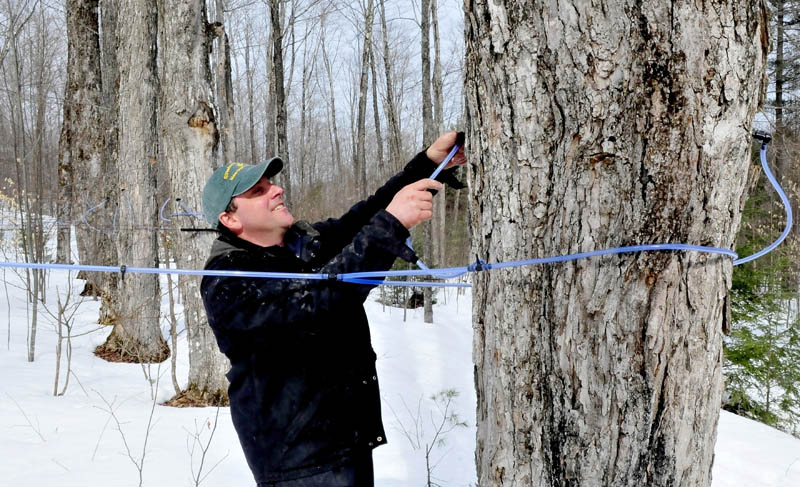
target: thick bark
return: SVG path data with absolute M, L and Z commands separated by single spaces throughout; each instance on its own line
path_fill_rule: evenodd
M 77 220 L 86 223 L 76 228 L 78 242 L 82 243 L 79 256 L 82 264 L 102 264 L 95 260 L 97 243 L 108 238 L 99 234 L 109 222 L 102 218 L 104 196 L 102 190 L 104 186 L 103 159 L 105 154 L 104 139 L 104 130 L 98 122 L 105 114 L 101 70 L 98 0 L 70 0 L 67 5 L 68 59 L 66 84 L 64 98 L 64 120 L 61 133 L 59 157 L 60 184 L 64 184 L 59 202 L 62 213 L 59 224 L 58 257 L 59 262 L 71 262 L 69 243 L 69 221 L 76 219 L 66 210 L 74 205 L 78 211 Z M 99 274 L 88 274 L 87 279 L 89 285 L 98 286 L 93 282 Z M 73 191 L 78 200 L 73 203 L 72 198 Z M 94 207 L 95 211 L 87 211 Z
M 112 233 L 119 230 L 115 225 L 119 203 L 119 192 L 117 163 L 118 131 L 118 110 L 117 97 L 119 86 L 119 74 L 117 60 L 117 0 L 100 0 L 100 17 L 101 28 L 100 45 L 102 99 L 103 153 L 99 188 L 93 189 L 99 193 L 93 202 L 94 211 L 86 218 L 94 226 L 103 229 L 89 234 L 92 259 L 90 261 L 102 265 L 117 265 L 119 260 Z M 88 282 L 98 286 L 94 293 L 102 296 L 98 322 L 104 324 L 112 324 L 118 312 L 118 296 L 119 275 L 108 273 L 91 274 Z
M 156 6 L 154 1 L 118 0 L 119 21 L 117 32 L 117 58 L 119 74 L 118 109 L 118 186 L 120 191 L 118 217 L 121 226 L 155 227 L 158 223 L 156 197 L 157 133 L 156 129 L 158 81 L 156 71 Z M 160 299 L 158 279 L 156 275 L 128 274 L 119 281 L 119 302 L 113 332 L 99 352 L 113 352 L 119 355 L 119 359 L 145 362 L 164 361 L 170 352 L 160 330 Z M 120 231 L 115 233 L 119 263 L 127 266 L 158 267 L 157 234 L 152 231 Z
M 212 96 L 212 73 L 208 62 L 211 52 L 213 38 L 206 28 L 205 0 L 159 1 L 159 34 L 161 65 L 160 127 L 161 157 L 169 175 L 170 195 L 190 208 L 202 208 L 202 189 L 212 172 L 215 148 L 219 139 Z M 214 336 L 209 326 L 199 291 L 200 276 L 179 276 L 179 285 L 184 307 L 184 317 L 188 335 L 189 359 L 189 388 L 205 394 L 213 400 L 227 395 L 227 381 L 224 375 L 230 367 L 227 359 L 220 353 Z M 179 268 L 200 268 L 214 239 L 208 232 L 180 232 L 178 228 L 191 226 L 198 220 L 191 220 L 187 217 L 173 217 L 172 222 L 176 231 L 171 234 L 172 253 Z
M 763 90 L 767 44 L 764 6 L 758 1 L 697 3 L 617 0 L 596 8 L 585 2 L 545 2 L 469 0 L 466 4 L 466 93 L 470 148 L 472 253 L 497 262 L 637 244 L 676 242 L 731 248 L 739 225 L 749 168 L 750 127 Z M 691 252 L 648 252 L 478 274 L 474 278 L 474 360 L 476 365 L 478 485 L 612 485 L 709 486 L 721 395 L 722 325 L 732 266 L 729 258 Z
M 103 134 L 96 121 L 102 117 L 102 89 L 100 73 L 100 58 L 98 0 L 68 0 L 66 7 L 66 21 L 68 46 L 67 79 L 64 94 L 63 121 L 59 144 L 59 180 L 57 262 L 68 263 L 72 261 L 70 245 L 73 199 L 73 193 L 82 194 L 80 188 L 73 188 L 73 184 L 79 183 L 96 185 L 98 173 L 84 173 L 81 169 L 97 167 L 103 154 Z
M 235 160 L 236 149 L 235 124 L 231 68 L 230 41 L 227 31 L 224 27 L 224 12 L 225 4 L 224 0 L 215 0 L 215 19 L 216 47 L 214 51 L 214 78 L 215 99 L 218 115 L 216 124 L 219 136 L 217 163 L 222 164 Z

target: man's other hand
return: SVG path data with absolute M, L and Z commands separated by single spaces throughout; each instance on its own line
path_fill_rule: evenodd
M 436 164 L 440 164 L 449 153 L 456 142 L 458 132 L 453 131 L 442 134 L 426 151 L 427 157 Z M 455 166 L 466 164 L 466 157 L 464 153 L 464 147 L 462 146 L 444 169 L 448 169 Z
M 431 179 L 423 179 L 406 186 L 397 193 L 385 210 L 397 218 L 408 230 L 422 222 L 431 218 L 433 206 L 432 202 L 433 196 L 427 189 L 443 190 L 443 184 Z

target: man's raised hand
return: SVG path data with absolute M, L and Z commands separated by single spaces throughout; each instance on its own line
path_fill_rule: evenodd
M 443 185 L 435 180 L 429 179 L 423 179 L 406 186 L 397 193 L 385 210 L 397 218 L 408 230 L 422 222 L 431 218 L 433 206 L 433 195 L 426 190 L 430 189 L 439 190 L 443 189 Z
M 426 154 L 429 159 L 438 165 L 448 155 L 452 148 L 456 143 L 458 132 L 452 131 L 443 134 L 426 150 Z M 444 169 L 448 169 L 455 166 L 466 164 L 466 157 L 464 153 L 464 148 L 462 145 L 452 159 Z

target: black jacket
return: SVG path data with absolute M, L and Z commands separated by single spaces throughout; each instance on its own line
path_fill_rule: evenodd
M 257 483 L 293 479 L 329 470 L 348 460 L 355 449 L 373 448 L 387 442 L 380 416 L 380 401 L 375 362 L 363 303 L 372 286 L 330 281 L 294 279 L 269 279 L 204 276 L 201 291 L 206 310 L 220 349 L 231 361 L 229 394 L 232 420 Z M 422 152 L 371 197 L 359 203 L 339 219 L 331 219 L 311 225 L 298 221 L 284 237 L 284 246 L 261 247 L 224 232 L 215 242 L 205 268 L 255 271 L 340 273 L 389 269 L 397 257 L 415 261 L 414 253 L 403 244 L 409 233 L 399 221 L 384 210 L 397 191 L 408 184 L 430 175 L 435 166 Z M 453 179 L 450 170 L 440 179 Z

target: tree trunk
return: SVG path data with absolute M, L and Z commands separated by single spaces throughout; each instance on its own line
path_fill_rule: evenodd
M 264 134 L 265 132 L 265 149 L 266 157 L 274 157 L 277 153 L 277 130 L 276 123 L 277 119 L 275 99 L 276 82 L 275 81 L 275 73 L 273 63 L 273 50 L 272 31 L 270 27 L 269 34 L 269 38 L 265 42 L 265 66 L 268 88 L 265 92 L 264 103 L 266 115 Z M 271 22 L 271 8 L 269 11 L 270 19 L 265 19 L 266 22 Z
M 423 137 L 423 146 L 427 147 L 434 141 L 435 133 L 435 126 L 433 118 L 431 102 L 430 33 L 430 0 L 422 0 L 421 13 L 421 53 L 422 75 L 421 85 L 422 91 Z M 429 267 L 436 266 L 433 256 L 433 222 L 429 220 L 422 224 L 424 240 L 423 247 L 423 259 Z M 432 307 L 433 297 L 433 289 L 426 286 L 423 290 L 424 310 L 424 323 L 433 323 L 433 311 Z
M 21 59 L 17 35 L 9 40 L 10 50 L 13 55 L 13 89 L 8 91 L 11 109 L 14 164 L 17 181 L 17 197 L 20 214 L 21 228 L 21 245 L 25 262 L 36 262 L 36 244 L 34 240 L 34 225 L 35 217 L 31 201 L 36 192 L 29 177 L 31 164 L 26 142 L 23 86 L 25 82 L 23 76 L 26 59 Z M 32 308 L 28 325 L 28 361 L 33 362 L 35 358 L 35 349 L 38 326 L 38 312 L 40 285 L 40 272 L 36 270 L 26 271 L 25 280 L 28 302 L 32 304 Z M 13 14 L 9 24 L 13 26 L 21 19 Z M 22 23 L 27 22 L 30 16 Z
M 374 0 L 368 0 L 364 16 L 364 36 L 361 57 L 360 75 L 356 134 L 356 146 L 354 164 L 357 193 L 358 199 L 367 198 L 366 158 L 365 154 L 366 132 L 366 111 L 370 58 L 369 53 L 371 49 L 374 12 Z
M 435 133 L 442 133 L 444 129 L 443 96 L 443 75 L 442 71 L 440 41 L 438 17 L 438 0 L 430 0 L 431 6 L 431 17 L 434 45 L 434 58 L 432 82 L 431 82 L 433 98 L 433 117 L 435 129 Z M 444 266 L 446 251 L 445 231 L 447 200 L 447 191 L 444 187 L 435 206 L 434 216 L 432 222 L 434 226 L 434 253 L 437 266 Z
M 444 130 L 443 87 L 443 77 L 441 59 L 441 53 L 438 17 L 438 0 L 430 0 L 431 16 L 431 21 L 433 33 L 434 47 L 434 55 L 433 74 L 431 83 L 433 100 L 433 118 L 436 132 L 440 133 Z
M 49 28 L 43 10 L 39 10 L 39 21 L 36 25 L 36 53 L 35 58 L 36 80 L 36 122 L 34 134 L 35 147 L 34 166 L 34 176 L 36 187 L 35 221 L 36 225 L 34 229 L 35 237 L 35 257 L 37 262 L 45 262 L 45 253 L 48 238 L 44 230 L 44 202 L 45 196 L 43 174 L 46 166 L 45 149 L 45 141 L 47 137 L 47 127 L 45 116 L 47 105 L 47 97 L 50 90 L 46 80 L 48 71 L 52 70 L 52 59 L 47 55 L 48 35 Z M 42 303 L 46 303 L 46 270 L 41 269 L 36 272 L 40 281 L 39 290 L 39 297 Z
M 394 94 L 393 77 L 392 77 L 387 24 L 385 10 L 385 0 L 380 0 L 380 9 L 382 33 L 383 53 L 384 69 L 386 85 L 386 103 L 387 129 L 389 133 L 389 148 L 393 162 L 391 166 L 394 170 L 398 170 L 402 165 L 402 147 L 401 136 L 397 114 L 397 106 Z
M 229 36 L 224 26 L 224 14 L 225 2 L 221 0 L 215 0 L 216 47 L 214 51 L 214 77 L 215 99 L 218 115 L 216 124 L 219 137 L 217 163 L 221 165 L 235 160 L 236 148 L 234 109 Z
M 287 115 L 286 98 L 284 87 L 283 48 L 282 44 L 283 38 L 283 32 L 281 24 L 280 0 L 270 0 L 270 38 L 272 46 L 272 73 L 274 85 L 275 120 L 276 132 L 275 151 L 274 155 L 288 161 Z M 291 175 L 290 166 L 288 165 L 281 171 L 280 180 L 284 189 L 284 199 L 291 203 Z
M 159 3 L 159 28 L 161 67 L 160 127 L 162 160 L 169 174 L 170 195 L 190 208 L 202 208 L 202 189 L 212 172 L 215 147 L 219 139 L 212 96 L 212 73 L 208 62 L 214 35 L 206 30 L 206 0 L 182 0 Z M 208 324 L 200 293 L 200 276 L 179 276 L 180 293 L 183 297 L 185 323 L 187 327 L 190 365 L 188 390 L 202 394 L 205 400 L 216 401 L 227 396 L 227 381 L 224 375 L 229 368 L 229 362 L 219 351 L 215 338 Z M 178 228 L 192 226 L 191 217 L 175 217 L 172 222 L 174 229 L 170 243 L 176 249 L 173 253 L 178 268 L 197 268 L 201 266 L 214 238 L 207 232 L 180 232 Z
M 748 132 L 765 86 L 764 71 L 768 46 L 764 5 L 756 0 L 714 3 L 713 8 L 692 3 L 616 0 L 594 8 L 590 3 L 470 0 L 466 6 L 466 92 L 470 148 L 472 252 L 495 262 L 563 254 L 636 244 L 671 242 L 731 248 L 745 201 L 751 137 Z M 474 278 L 474 356 L 478 405 L 477 463 L 478 485 L 709 486 L 722 388 L 722 325 L 732 266 L 729 258 L 694 252 L 647 252 L 477 274 Z
M 102 87 L 100 73 L 100 61 L 98 0 L 68 0 L 66 7 L 66 20 L 68 51 L 67 70 L 67 80 L 64 92 L 63 121 L 59 144 L 59 192 L 57 216 L 58 222 L 57 245 L 57 263 L 72 263 L 70 243 L 73 203 L 73 193 L 81 194 L 79 190 L 74 191 L 73 185 L 82 178 L 96 186 L 98 174 L 80 174 L 85 165 L 92 166 L 82 157 L 99 159 L 103 157 L 102 131 L 96 125 L 103 112 Z M 75 172 L 79 173 L 79 178 L 74 178 Z M 99 135 L 99 145 L 96 139 Z
M 100 264 L 94 260 L 95 247 L 89 243 L 99 238 L 98 231 L 88 228 L 89 224 L 104 227 L 108 222 L 94 217 L 96 213 L 87 210 L 102 203 L 104 142 L 104 129 L 97 123 L 105 114 L 102 87 L 98 7 L 98 0 L 70 0 L 67 5 L 68 59 L 66 84 L 64 98 L 64 120 L 61 133 L 59 157 L 60 183 L 71 186 L 62 186 L 62 195 L 59 204 L 64 214 L 58 219 L 68 222 L 73 219 L 67 209 L 72 207 L 72 193 L 79 197 L 76 207 L 80 212 L 79 219 L 88 222 L 77 229 L 77 240 L 83 241 L 84 255 L 80 255 L 82 264 Z M 69 225 L 59 226 L 59 262 L 71 262 L 69 243 Z M 93 274 L 86 277 L 89 282 L 98 275 Z M 85 209 L 86 202 L 91 206 Z
M 313 63 L 316 58 L 316 53 L 310 56 L 308 51 L 309 43 L 306 41 L 303 48 L 303 63 L 301 85 L 300 108 L 300 124 L 299 143 L 297 149 L 294 154 L 294 158 L 299 168 L 299 175 L 298 186 L 301 195 L 306 185 L 306 176 L 311 173 L 308 170 L 309 139 L 307 132 L 311 123 L 313 123 L 313 118 L 309 112 L 310 88 L 311 77 L 313 73 Z M 310 26 L 307 23 L 304 39 L 308 39 Z
M 245 74 L 247 90 L 248 116 L 249 152 L 248 156 L 249 164 L 256 164 L 258 159 L 258 150 L 256 144 L 254 114 L 254 91 L 253 82 L 255 73 L 255 69 L 250 65 L 250 53 L 252 37 L 251 34 L 251 28 L 248 23 L 246 28 L 244 52 L 245 56 Z
M 774 8 L 775 30 L 775 46 L 776 44 L 774 77 L 775 81 L 775 131 L 774 135 L 776 144 L 772 145 L 778 149 L 773 152 L 773 162 L 776 168 L 777 175 L 783 180 L 790 175 L 787 159 L 784 155 L 785 148 L 784 137 L 784 118 L 783 114 L 784 98 L 784 82 L 786 81 L 784 72 L 785 66 L 784 53 L 785 55 L 785 34 L 784 30 L 785 2 L 784 0 L 773 1 Z
M 321 36 L 321 46 L 323 58 L 328 80 L 329 88 L 330 108 L 329 106 L 333 143 L 335 150 L 335 161 L 337 174 L 343 174 L 342 169 L 342 158 L 339 134 L 336 119 L 336 114 L 335 95 L 332 70 L 330 61 L 326 47 L 325 42 L 326 35 L 324 26 L 323 24 Z
M 376 63 L 375 54 L 370 44 L 370 68 L 372 84 L 373 118 L 376 137 L 374 142 L 377 150 L 377 161 L 375 161 L 380 172 L 380 179 L 387 179 L 391 177 L 393 172 L 391 166 L 388 169 L 384 161 L 383 140 L 383 136 L 381 126 L 377 88 L 378 82 L 375 65 Z
M 157 130 L 156 131 L 158 81 L 156 71 L 156 5 L 154 1 L 118 0 L 119 23 L 117 33 L 117 58 L 119 73 L 118 112 L 118 186 L 120 190 L 118 220 L 121 226 L 153 227 L 158 226 L 156 196 Z M 119 283 L 119 302 L 114 329 L 104 345 L 96 352 L 111 359 L 140 362 L 161 362 L 169 356 L 169 349 L 161 333 L 160 324 L 160 296 L 157 275 L 130 274 L 123 276 Z M 158 267 L 157 234 L 153 231 L 123 231 L 115 233 L 119 264 L 129 266 Z
M 99 188 L 93 190 L 97 196 L 93 204 L 97 207 L 90 217 L 95 227 L 100 226 L 102 230 L 89 233 L 92 261 L 101 265 L 119 265 L 119 260 L 113 235 L 118 229 L 119 188 L 117 163 L 118 157 L 118 110 L 119 72 L 117 62 L 117 0 L 100 0 L 101 44 L 100 48 L 102 88 L 102 108 L 101 119 L 104 126 L 102 167 L 100 171 Z M 114 317 L 118 315 L 119 301 L 119 274 L 102 273 L 91 276 L 87 281 L 100 287 L 94 292 L 102 297 L 98 321 L 102 324 L 113 324 Z

